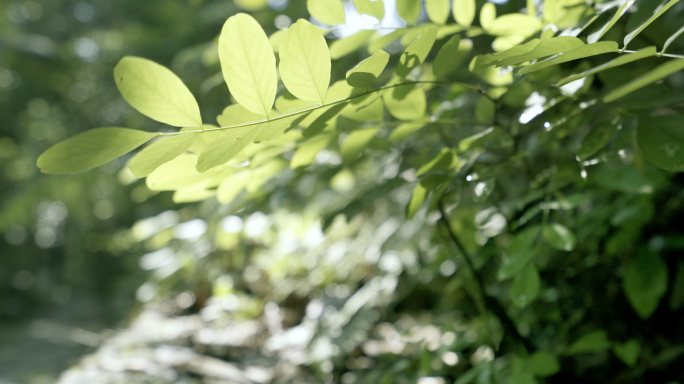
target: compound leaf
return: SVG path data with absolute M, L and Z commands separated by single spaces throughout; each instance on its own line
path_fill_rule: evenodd
M 349 162 L 353 161 L 370 142 L 375 136 L 380 129 L 376 127 L 374 128 L 362 129 L 351 132 L 340 148 L 340 152 L 344 161 Z
M 375 32 L 376 31 L 360 31 L 350 36 L 336 40 L 330 45 L 330 55 L 332 59 L 338 59 L 358 50 L 362 46 L 368 42 Z
M 258 125 L 228 129 L 223 132 L 216 140 L 204 148 L 197 161 L 196 168 L 198 172 L 204 172 L 213 167 L 224 164 L 229 161 L 248 145 L 254 141 L 263 128 L 263 124 L 256 124 Z
M 383 100 L 387 108 L 391 115 L 400 120 L 414 120 L 423 117 L 425 113 L 427 104 L 425 93 L 422 88 L 414 86 L 416 84 L 409 84 L 405 85 L 400 85 L 386 91 L 383 95 Z
M 518 64 L 528 61 L 534 60 L 553 55 L 569 51 L 576 48 L 584 45 L 584 43 L 578 38 L 570 36 L 559 36 L 539 42 L 533 49 L 525 53 L 503 59 L 497 62 L 497 66 L 502 67 Z

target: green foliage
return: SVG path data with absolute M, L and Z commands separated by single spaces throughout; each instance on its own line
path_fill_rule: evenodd
M 648 318 L 656 309 L 662 297 L 667 290 L 668 280 L 668 274 L 667 267 L 660 257 L 656 254 L 644 251 L 641 251 L 627 262 L 625 266 L 623 289 L 630 303 L 636 312 L 643 318 Z
M 375 82 L 387 65 L 390 55 L 384 51 L 378 50 L 369 57 L 360 62 L 360 63 L 346 73 L 347 83 L 353 87 L 370 87 Z
M 458 24 L 464 27 L 471 27 L 472 24 L 475 17 L 476 9 L 476 4 L 475 0 L 453 0 L 452 10 L 454 18 Z
M 346 20 L 343 4 L 342 4 L 341 0 L 307 0 L 307 10 L 311 15 L 325 24 L 332 25 L 344 24 Z

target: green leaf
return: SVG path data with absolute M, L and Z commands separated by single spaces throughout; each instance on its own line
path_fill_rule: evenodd
M 405 49 L 400 58 L 396 71 L 398 76 L 404 78 L 415 68 L 421 64 L 426 58 L 436 39 L 436 28 L 427 28 Z
M 342 115 L 357 122 L 378 122 L 383 119 L 384 111 L 382 99 L 380 96 L 374 95 L 370 95 L 364 100 L 360 100 L 356 99 L 359 103 L 350 102 L 344 110 L 343 109 Z
M 456 162 L 457 165 L 458 160 L 455 154 L 451 149 L 447 148 L 442 148 L 438 154 L 433 158 L 429 161 L 421 166 L 415 174 L 419 177 L 431 171 L 443 171 L 448 169 L 452 167 Z
M 137 57 L 127 56 L 120 60 L 114 69 L 114 76 L 117 87 L 125 100 L 133 107 L 141 113 L 153 119 L 169 125 L 180 127 L 189 126 L 198 127 L 202 124 L 199 107 L 194 97 L 182 81 L 171 71 L 165 67 L 147 59 Z
M 667 4 L 659 6 L 651 17 L 644 22 L 636 29 L 627 35 L 625 36 L 623 49 L 626 49 L 627 45 L 639 34 L 646 28 L 654 21 L 670 8 L 674 5 L 680 1 L 678 0 L 670 0 Z
M 511 297 L 514 304 L 519 307 L 525 307 L 532 303 L 538 297 L 541 283 L 539 274 L 534 264 L 528 264 L 515 278 L 511 286 Z
M 307 10 L 313 17 L 325 24 L 333 26 L 341 24 L 345 24 L 346 20 L 344 7 L 341 0 L 307 0 Z
M 609 123 L 602 123 L 592 128 L 592 129 L 583 139 L 577 152 L 577 157 L 579 161 L 583 161 L 594 155 L 597 152 L 607 145 L 618 130 L 618 125 Z
M 530 36 L 541 29 L 542 25 L 542 22 L 534 16 L 517 13 L 503 15 L 491 21 L 485 29 L 489 33 L 493 35 L 504 36 L 508 36 L 512 35 L 525 37 Z
M 586 334 L 569 346 L 566 352 L 568 355 L 572 354 L 591 353 L 600 352 L 610 348 L 610 341 L 605 330 L 597 330 Z
M 439 25 L 443 25 L 445 24 L 449 14 L 449 6 L 450 8 L 449 0 L 425 0 L 426 13 L 427 13 L 429 19 L 434 23 Z
M 311 165 L 314 161 L 317 153 L 326 148 L 333 136 L 328 135 L 318 135 L 312 140 L 301 145 L 297 150 L 291 160 L 290 164 L 290 168 L 295 169 Z
M 535 376 L 542 377 L 546 377 L 551 376 L 559 372 L 561 368 L 557 358 L 553 355 L 548 352 L 544 351 L 537 351 L 530 356 L 529 361 L 532 372 Z
M 282 41 L 279 54 L 280 58 L 279 68 L 282 80 L 289 91 L 299 99 L 324 103 L 325 97 L 330 81 L 331 61 L 330 52 L 324 38 L 319 29 L 304 19 L 300 19 L 289 28 Z
M 459 50 L 460 40 L 460 35 L 455 35 L 441 47 L 432 65 L 432 71 L 436 78 L 448 74 L 458 68 L 458 65 L 454 65 L 457 63 L 460 64 L 462 54 Z
M 413 190 L 411 198 L 406 208 L 406 215 L 409 220 L 413 218 L 415 214 L 425 201 L 431 192 L 438 189 L 439 187 L 445 180 L 444 176 L 432 175 L 417 183 Z
M 383 0 L 353 0 L 354 5 L 359 14 L 366 14 L 376 18 L 382 20 L 385 12 Z
M 617 11 L 615 14 L 602 28 L 588 36 L 587 41 L 590 44 L 594 43 L 600 40 L 603 35 L 611 28 L 615 25 L 615 24 L 622 16 L 632 5 L 636 0 L 627 0 Z
M 559 87 L 569 83 L 586 77 L 608 69 L 624 65 L 648 57 L 655 56 L 657 52 L 655 47 L 654 46 L 648 47 L 634 53 L 628 54 L 623 54 L 615 59 L 599 66 L 578 74 L 572 75 L 561 80 L 557 85 Z
M 352 131 L 340 148 L 340 152 L 344 161 L 347 162 L 351 162 L 357 158 L 358 156 L 376 135 L 379 130 L 378 126 L 373 128 L 363 129 Z
M 263 124 L 229 129 L 225 130 L 214 142 L 210 144 L 201 152 L 196 165 L 198 172 L 204 172 L 211 168 L 224 164 L 229 161 L 254 140 L 263 128 Z
M 128 167 L 135 176 L 140 178 L 148 175 L 162 164 L 169 162 L 183 153 L 190 148 L 199 137 L 198 133 L 186 135 L 180 135 L 158 141 L 145 148 L 132 159 Z
M 240 13 L 229 18 L 224 25 L 218 43 L 219 57 L 224 78 L 233 97 L 244 107 L 251 112 L 263 115 L 268 117 L 274 102 L 277 88 L 276 60 L 273 50 L 265 33 L 257 21 L 250 15 Z
M 218 187 L 216 192 L 217 200 L 222 204 L 228 204 L 235 200 L 238 196 L 245 188 L 250 179 L 250 172 L 240 172 L 225 178 Z
M 417 22 L 420 15 L 421 7 L 421 2 L 414 0 L 396 0 L 396 5 L 399 16 L 403 19 L 410 24 L 414 24 Z
M 409 122 L 398 125 L 392 132 L 388 138 L 390 142 L 397 142 L 402 141 L 426 125 L 426 122 Z
M 640 345 L 638 341 L 633 339 L 621 344 L 617 344 L 613 346 L 613 351 L 616 356 L 627 365 L 631 367 L 635 366 L 635 365 L 640 353 Z
M 414 120 L 423 117 L 426 111 L 427 102 L 424 90 L 414 84 L 408 84 L 395 87 L 384 92 L 383 99 L 386 107 L 392 116 L 400 120 Z
M 80 134 L 54 145 L 37 158 L 37 165 L 43 173 L 52 174 L 59 174 L 80 172 L 100 166 L 129 152 L 145 143 L 158 134 L 124 128 L 110 127 L 93 129 Z
M 651 316 L 658 306 L 660 300 L 667 291 L 668 279 L 668 271 L 667 266 L 658 254 L 642 250 L 637 252 L 636 256 L 632 258 L 626 263 L 623 284 L 623 290 L 630 303 L 639 316 L 645 319 Z
M 216 175 L 214 170 L 203 173 L 197 172 L 196 167 L 198 156 L 194 154 L 184 153 L 171 161 L 161 165 L 147 177 L 145 181 L 148 188 L 153 191 L 158 191 L 175 190 L 203 182 Z
M 538 39 L 534 39 L 524 44 L 517 45 L 502 52 L 477 56 L 471 61 L 470 66 L 471 72 L 475 67 L 489 65 L 510 57 L 518 56 L 531 51 L 539 44 L 540 40 Z
M 494 4 L 489 2 L 485 2 L 480 11 L 480 24 L 484 30 L 488 30 L 488 29 L 492 23 L 496 18 L 497 14 L 496 12 L 496 8 Z
M 368 43 L 368 42 L 375 33 L 375 31 L 364 30 L 344 38 L 336 40 L 330 45 L 330 55 L 332 59 L 338 59 L 358 50 L 359 48 Z
M 533 249 L 533 245 L 541 230 L 540 226 L 531 226 L 520 232 L 514 238 L 509 246 L 504 252 L 504 257 L 503 262 L 498 272 L 497 279 L 504 280 L 514 276 L 526 267 L 536 256 L 536 250 Z
M 221 130 L 212 130 L 199 133 L 198 139 L 188 148 L 188 151 L 198 154 L 208 145 L 219 137 L 222 132 Z M 202 129 L 203 127 L 204 130 L 218 128 L 214 125 L 208 124 L 203 124 Z M 187 127 L 180 130 L 182 132 L 193 131 L 197 131 L 197 128 L 193 127 Z
M 473 21 L 475 17 L 476 9 L 476 4 L 475 0 L 453 0 L 452 10 L 454 18 L 458 24 L 464 27 L 471 27 Z
M 405 35 L 409 32 L 409 28 L 402 28 L 394 31 L 385 35 L 381 36 L 374 40 L 370 42 L 367 48 L 367 53 L 371 54 L 380 49 L 384 49 L 387 45 L 399 38 Z M 414 0 L 407 0 L 412 1 Z M 332 52 L 332 46 L 331 49 Z
M 681 28 L 671 36 L 669 37 L 665 43 L 661 52 L 661 54 L 664 54 L 669 46 L 683 33 L 684 33 L 684 26 Z
M 260 121 L 264 120 L 264 116 L 260 114 L 254 113 L 248 110 L 242 106 L 238 104 L 234 104 L 227 107 L 223 110 L 221 115 L 217 116 L 217 121 L 221 127 L 228 127 L 256 121 Z
M 580 46 L 576 48 L 561 54 L 555 59 L 544 61 L 533 64 L 521 69 L 517 75 L 521 75 L 533 72 L 552 66 L 584 58 L 612 52 L 618 52 L 618 46 L 616 42 L 597 42 L 597 43 Z
M 278 30 L 269 37 L 269 42 L 271 45 L 274 52 L 274 53 L 278 53 L 279 51 L 280 45 L 284 36 L 287 31 L 288 30 Z
M 386 66 L 389 60 L 390 55 L 384 51 L 380 50 L 362 61 L 346 73 L 347 83 L 353 87 L 370 87 L 375 82 Z
M 496 109 L 496 104 L 488 98 L 484 96 L 480 96 L 476 105 L 475 112 L 476 120 L 481 123 L 484 123 L 492 120 Z
M 497 67 L 504 67 L 542 58 L 545 57 L 569 51 L 585 44 L 579 39 L 571 36 L 560 36 L 549 39 L 540 41 L 533 49 L 525 53 L 503 59 L 497 62 Z
M 603 101 L 607 103 L 612 102 L 650 84 L 662 79 L 672 74 L 684 69 L 684 59 L 677 59 L 666 62 L 653 70 L 641 76 L 626 84 L 615 89 L 604 96 Z
M 574 234 L 566 227 L 556 223 L 549 225 L 543 227 L 543 235 L 549 245 L 559 250 L 567 251 L 571 251 L 575 248 L 577 240 Z

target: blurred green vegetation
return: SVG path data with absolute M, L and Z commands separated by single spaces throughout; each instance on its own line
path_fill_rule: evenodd
M 212 122 L 232 102 L 221 75 L 215 41 L 226 18 L 248 9 L 269 35 L 308 15 L 304 0 L 234 1 L 120 0 L 116 1 L 14 0 L 0 4 L 0 230 L 0 383 L 53 383 L 65 369 L 61 383 L 96 383 L 361 382 L 439 384 L 443 383 L 624 382 L 684 382 L 681 360 L 684 355 L 684 235 L 677 224 L 684 213 L 683 178 L 647 165 L 635 144 L 637 95 L 614 110 L 579 107 L 581 103 L 655 65 L 658 59 L 601 74 L 565 103 L 524 120 L 525 103 L 535 91 L 545 101 L 562 97 L 549 86 L 576 66 L 550 68 L 507 87 L 496 110 L 482 97 L 457 86 L 429 89 L 428 110 L 441 117 L 488 123 L 492 118 L 505 128 L 481 139 L 482 126 L 429 126 L 407 139 L 392 140 L 391 124 L 381 129 L 358 158 L 344 160 L 337 138 L 311 154 L 311 165 L 303 169 L 278 168 L 225 205 L 208 195 L 180 196 L 153 190 L 126 169 L 127 156 L 85 173 L 63 176 L 42 176 L 35 166 L 36 157 L 53 144 L 96 126 L 123 126 L 150 131 L 170 130 L 129 107 L 115 88 L 111 70 L 124 55 L 142 56 L 169 67 L 186 83 L 202 107 L 203 120 Z M 533 244 L 542 284 L 536 301 L 527 304 L 525 284 L 498 279 L 502 253 L 526 231 L 552 222 L 569 228 L 575 241 L 544 234 L 547 241 Z M 423 165 L 433 159 L 443 147 L 469 147 L 476 153 L 462 160 L 454 184 L 405 215 Z M 631 304 L 623 291 L 624 280 L 652 267 L 654 276 L 666 269 L 667 291 L 659 295 L 652 310 Z M 575 151 L 593 123 L 619 121 L 620 131 L 607 147 L 589 155 L 595 163 L 575 162 Z M 633 44 L 634 48 L 662 42 L 681 26 L 684 9 L 678 5 Z M 368 54 L 361 49 L 332 62 L 333 83 Z M 644 91 L 652 95 L 684 91 L 680 73 Z M 670 102 L 653 97 L 646 113 L 682 113 L 681 99 Z M 640 10 L 620 24 L 619 32 L 639 24 L 651 2 L 639 0 Z M 472 36 L 475 55 L 491 52 L 492 36 Z M 528 3 L 513 0 L 497 7 L 499 13 L 517 12 Z M 474 274 L 453 243 L 449 227 L 473 262 Z M 360 124 L 342 117 L 338 123 L 343 138 Z M 460 81 L 479 81 L 465 69 L 452 77 Z M 681 40 L 671 45 L 670 52 L 684 52 Z M 392 55 L 403 49 L 398 42 L 386 48 Z M 601 61 L 579 63 L 582 70 Z M 620 40 L 621 33 L 610 31 L 610 39 Z

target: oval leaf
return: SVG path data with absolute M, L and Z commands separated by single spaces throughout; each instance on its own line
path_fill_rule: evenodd
M 424 116 L 426 109 L 427 102 L 425 94 L 422 88 L 416 87 L 414 83 L 395 87 L 386 91 L 383 95 L 383 100 L 387 108 L 391 115 L 400 120 L 413 120 L 418 119 Z
M 410 24 L 414 24 L 417 22 L 420 15 L 421 7 L 421 2 L 414 0 L 396 0 L 396 5 L 399 16 L 403 19 Z
M 591 131 L 584 137 L 577 152 L 577 157 L 579 161 L 583 161 L 594 155 L 597 152 L 607 145 L 618 130 L 618 125 L 608 123 L 604 123 L 597 126 L 593 127 Z
M 539 234 L 540 230 L 540 226 L 531 226 L 517 234 L 509 246 L 504 252 L 504 259 L 497 276 L 499 280 L 503 280 L 512 277 L 525 268 L 529 262 L 533 260 L 537 252 L 533 249 L 533 245 Z
M 611 346 L 605 330 L 597 330 L 586 334 L 569 346 L 565 354 L 593 353 L 606 350 Z
M 112 127 L 106 127 L 87 131 L 57 144 L 50 148 L 37 159 L 37 165 L 43 173 L 52 174 L 59 174 L 80 172 L 100 166 L 125 154 L 145 143 L 158 134 L 124 128 Z
M 658 167 L 669 171 L 678 172 L 684 171 L 684 116 L 668 115 L 663 116 L 649 117 L 642 117 L 638 119 L 637 136 L 637 142 L 644 156 L 649 162 Z
M 343 24 L 346 22 L 344 6 L 340 0 L 307 0 L 307 10 L 313 17 L 325 24 L 330 25 L 336 25 Z
M 114 69 L 114 76 L 117 87 L 125 100 L 133 107 L 141 113 L 153 119 L 166 124 L 179 127 L 193 126 L 198 128 L 202 124 L 199 107 L 193 95 L 181 80 L 169 69 L 152 61 L 143 58 L 127 56 L 120 60 Z
M 227 107 L 223 110 L 221 115 L 217 116 L 217 121 L 221 127 L 229 127 L 247 123 L 257 121 L 263 120 L 263 115 L 251 112 L 242 106 L 237 104 L 235 104 Z M 273 111 L 272 114 L 276 114 Z
M 324 102 L 326 93 L 330 82 L 331 61 L 330 52 L 324 38 L 319 29 L 307 21 L 300 19 L 287 30 L 280 47 L 280 60 L 279 67 L 282 80 L 289 91 L 298 98 L 303 100 Z
M 224 25 L 219 40 L 219 57 L 224 78 L 233 97 L 248 110 L 261 115 L 268 116 L 274 103 L 277 87 L 276 61 L 272 46 L 263 30 L 257 21 L 249 15 L 241 13 L 229 18 Z
M 210 144 L 201 152 L 197 162 L 196 168 L 198 172 L 204 172 L 211 168 L 224 164 L 229 161 L 248 145 L 254 141 L 263 128 L 263 123 L 258 125 L 228 129 L 223 132 L 214 142 Z
M 474 19 L 476 11 L 476 5 L 475 0 L 453 0 L 453 5 L 452 10 L 454 18 L 458 24 L 464 27 L 470 27 Z
M 539 294 L 541 282 L 539 274 L 536 268 L 533 264 L 529 264 L 515 278 L 511 286 L 511 297 L 514 304 L 519 307 L 525 307 L 532 303 L 536 299 Z
M 411 71 L 422 63 L 426 58 L 436 39 L 436 28 L 432 27 L 426 29 L 405 49 L 400 58 L 396 71 L 397 75 L 403 78 L 407 76 Z
M 440 49 L 432 65 L 432 72 L 437 78 L 445 75 L 456 69 L 462 60 L 460 59 L 461 53 L 459 50 L 460 40 L 460 35 L 455 35 L 445 44 Z
M 349 162 L 355 160 L 362 151 L 370 142 L 375 136 L 379 130 L 379 128 L 370 128 L 368 129 L 356 130 L 350 133 L 346 140 L 342 145 L 340 149 L 340 152 L 344 161 Z
M 128 167 L 136 177 L 144 177 L 148 175 L 160 166 L 174 159 L 182 154 L 192 146 L 199 137 L 198 133 L 195 134 L 181 135 L 160 140 L 145 148 L 132 159 Z
M 347 83 L 353 87 L 370 87 L 382 72 L 388 63 L 390 55 L 386 51 L 379 50 L 369 57 L 365 59 L 346 73 Z
M 571 251 L 575 248 L 576 244 L 576 238 L 574 234 L 566 227 L 556 223 L 543 227 L 543 235 L 547 242 L 553 247 L 560 250 L 567 251 Z
M 376 18 L 382 20 L 385 12 L 383 0 L 353 0 L 354 5 L 359 14 L 366 14 Z
M 439 25 L 443 25 L 445 24 L 449 14 L 449 0 L 426 0 L 425 2 L 426 12 L 430 20 L 434 23 Z

